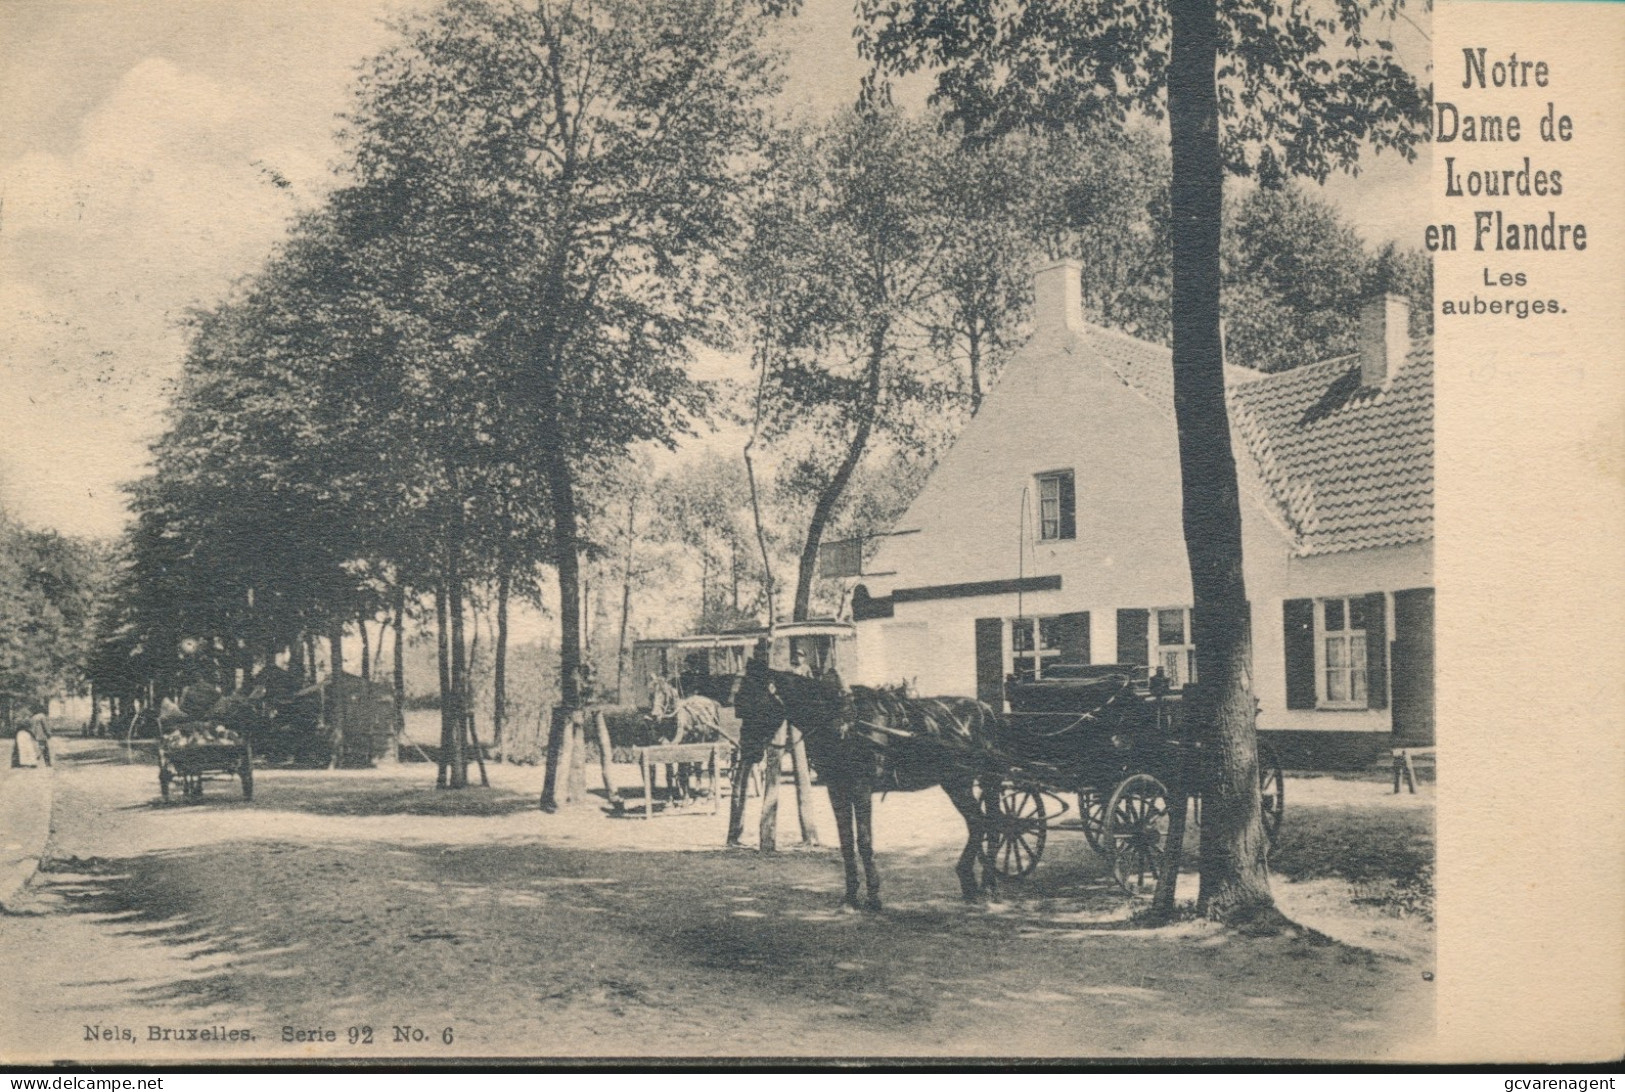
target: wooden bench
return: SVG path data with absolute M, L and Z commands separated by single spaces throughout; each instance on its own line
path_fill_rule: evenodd
M 712 805 L 711 814 L 716 815 L 719 809 L 719 769 L 721 748 L 728 745 L 724 740 L 704 743 L 659 745 L 637 748 L 637 760 L 639 765 L 645 800 L 644 818 L 653 818 L 653 769 L 661 765 L 680 764 L 700 764 L 706 768 Z
M 1435 746 L 1424 747 L 1399 747 L 1393 749 L 1393 774 L 1394 794 L 1399 793 L 1402 778 L 1406 784 L 1411 794 L 1417 793 L 1417 782 L 1412 756 L 1426 756 L 1431 758 L 1435 756 Z

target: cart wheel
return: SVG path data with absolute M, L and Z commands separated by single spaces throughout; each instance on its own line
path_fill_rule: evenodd
M 1106 797 L 1095 788 L 1085 788 L 1078 793 L 1079 812 L 1088 844 L 1098 853 L 1105 853 L 1105 836 Z
M 1001 876 L 1008 879 L 1022 879 L 1033 873 L 1043 852 L 1047 833 L 1046 810 L 1042 794 L 1034 785 L 1006 784 L 1000 787 L 997 797 L 997 813 L 989 815 L 994 825 L 989 837 L 989 861 Z
M 251 746 L 245 743 L 243 756 L 240 763 L 239 772 L 242 784 L 243 795 L 245 800 L 253 800 L 253 756 Z
M 1155 889 L 1166 856 L 1169 812 L 1166 790 L 1156 778 L 1146 774 L 1134 774 L 1118 785 L 1107 804 L 1105 838 L 1109 847 L 1114 876 L 1118 884 L 1131 894 L 1149 893 Z
M 167 765 L 161 764 L 159 768 L 158 775 L 161 794 L 163 799 L 168 800 L 170 795 L 170 784 L 173 776 Z
M 1262 821 L 1267 837 L 1272 847 L 1276 841 L 1284 814 L 1284 773 L 1274 750 L 1260 741 L 1258 748 L 1258 763 L 1260 780 Z

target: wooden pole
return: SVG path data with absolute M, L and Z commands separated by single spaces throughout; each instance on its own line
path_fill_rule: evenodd
M 615 785 L 612 772 L 613 750 L 603 710 L 595 710 L 594 719 L 595 732 L 600 756 L 601 774 L 606 798 L 615 811 L 622 811 L 622 804 Z
M 587 797 L 585 782 L 585 760 L 586 756 L 585 735 L 587 710 L 578 710 L 572 719 L 571 728 L 572 742 L 570 760 L 568 767 L 568 795 L 572 802 L 581 803 L 586 801 Z
M 778 785 L 782 760 L 787 738 L 788 724 L 781 723 L 770 746 L 766 749 L 761 812 L 759 827 L 759 849 L 763 852 L 776 852 L 776 828 L 778 805 Z
M 797 814 L 801 832 L 801 844 L 805 846 L 818 846 L 820 842 L 815 823 L 809 765 L 802 733 L 791 726 L 789 730 L 790 749 L 796 792 Z

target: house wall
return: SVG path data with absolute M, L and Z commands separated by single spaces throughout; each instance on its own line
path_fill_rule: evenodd
M 975 619 L 1090 612 L 1091 662 L 1117 661 L 1116 610 L 1189 606 L 1192 598 L 1183 536 L 1176 433 L 1168 416 L 1082 350 L 1079 338 L 1054 330 L 1009 364 L 1001 382 L 897 526 L 915 533 L 888 539 L 869 567 L 890 576 L 863 581 L 871 595 L 883 596 L 894 590 L 1048 575 L 1061 576 L 1061 590 L 896 602 L 891 617 L 860 622 L 851 681 L 874 685 L 909 681 L 922 695 L 976 693 Z M 1355 595 L 1433 586 L 1431 543 L 1307 557 L 1294 556 L 1291 536 L 1244 473 L 1243 530 L 1246 578 L 1253 611 L 1254 689 L 1261 703 L 1260 729 L 1278 734 L 1298 752 L 1303 732 L 1347 737 L 1340 748 L 1355 756 L 1375 750 L 1392 723 L 1389 710 L 1287 710 L 1282 602 L 1286 599 Z M 1034 475 L 1059 468 L 1075 470 L 1077 539 L 1037 543 Z M 1053 427 L 1060 406 L 1065 409 L 1065 428 Z M 1023 520 L 1022 490 L 1030 495 Z

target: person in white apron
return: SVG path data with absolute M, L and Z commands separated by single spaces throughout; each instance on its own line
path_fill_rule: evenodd
M 12 768 L 34 768 L 40 765 L 40 755 L 37 743 L 33 734 L 27 726 L 17 729 L 12 752 L 11 762 Z

